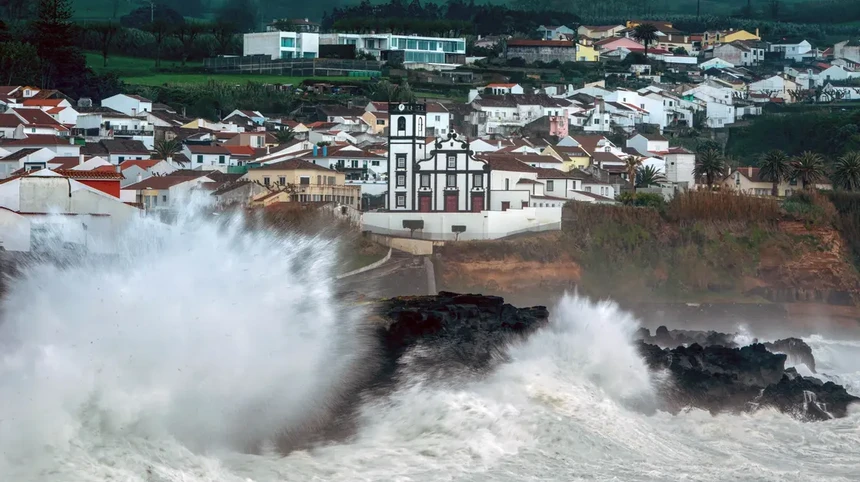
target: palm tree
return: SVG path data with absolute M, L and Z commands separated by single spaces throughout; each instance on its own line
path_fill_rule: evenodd
M 778 196 L 779 192 L 778 187 L 780 183 L 791 178 L 793 174 L 793 169 L 791 161 L 787 155 L 782 150 L 772 150 L 765 155 L 759 162 L 761 178 L 772 182 L 772 196 Z
M 634 195 L 636 191 L 636 173 L 643 160 L 634 156 L 628 156 L 625 160 L 625 167 L 627 171 L 628 176 L 628 180 L 633 188 Z
M 655 166 L 643 166 L 636 170 L 636 180 L 635 187 L 644 187 L 646 188 L 653 185 L 658 185 L 667 182 L 666 178 L 661 171 L 657 170 Z
M 726 167 L 723 157 L 719 150 L 713 149 L 707 149 L 698 153 L 696 164 L 693 171 L 693 175 L 696 180 L 704 178 L 710 191 L 715 181 L 725 175 Z
M 643 23 L 638 25 L 634 28 L 633 37 L 643 43 L 645 50 L 645 56 L 647 60 L 648 48 L 651 43 L 657 41 L 657 28 L 652 24 Z
M 860 152 L 852 151 L 839 158 L 833 167 L 831 177 L 833 182 L 834 188 L 839 188 L 851 191 L 856 191 L 860 190 Z
M 154 149 L 159 158 L 163 159 L 167 159 L 171 157 L 180 151 L 181 147 L 180 141 L 176 138 L 166 139 L 158 141 L 155 144 Z
M 805 151 L 793 159 L 792 165 L 795 179 L 800 179 L 804 190 L 824 177 L 824 163 L 823 159 L 819 154 L 809 151 Z
M 280 144 L 288 143 L 294 139 L 296 134 L 290 126 L 286 126 L 281 130 L 276 132 L 275 136 L 279 143 Z

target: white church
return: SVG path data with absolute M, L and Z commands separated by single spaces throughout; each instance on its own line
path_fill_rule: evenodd
M 389 163 L 387 205 L 388 211 L 449 212 L 467 212 L 480 213 L 488 208 L 490 170 L 486 162 L 475 159 L 469 148 L 469 141 L 462 138 L 450 131 L 446 139 L 437 139 L 429 153 L 425 152 L 427 144 L 425 140 L 426 112 L 423 104 L 401 104 L 393 104 L 390 112 Z
M 447 136 L 428 144 L 426 134 L 426 105 L 414 103 L 390 103 L 389 108 L 389 139 L 388 186 L 385 210 L 362 213 L 362 229 L 383 235 L 438 240 L 496 239 L 522 232 L 560 230 L 562 200 L 542 207 L 531 207 L 524 205 L 518 209 L 491 210 L 492 203 L 491 164 L 474 156 L 469 141 L 450 130 Z M 505 192 L 497 191 L 497 196 L 504 196 Z M 522 189 L 536 189 L 531 185 Z

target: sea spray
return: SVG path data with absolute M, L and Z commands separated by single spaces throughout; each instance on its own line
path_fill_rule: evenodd
M 29 267 L 12 283 L 0 310 L 0 394 L 0 468 L 43 451 L 60 454 L 86 436 L 172 438 L 193 450 L 257 450 L 264 441 L 312 431 L 307 428 L 326 417 L 342 389 L 357 372 L 354 363 L 371 344 L 359 334 L 360 307 L 345 307 L 335 297 L 331 280 L 336 260 L 333 240 L 245 231 L 242 218 L 211 219 L 184 215 L 175 226 L 144 219 L 135 221 L 118 243 L 118 256 L 58 265 L 45 263 Z

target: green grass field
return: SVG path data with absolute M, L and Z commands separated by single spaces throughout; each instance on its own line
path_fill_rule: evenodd
M 251 82 L 274 84 L 299 84 L 308 78 L 271 75 L 241 74 L 216 74 L 202 73 L 198 70 L 202 67 L 202 62 L 188 62 L 185 68 L 190 72 L 159 72 L 154 70 L 154 60 L 150 59 L 111 55 L 108 59 L 108 64 L 105 68 L 101 54 L 94 52 L 86 52 L 87 63 L 96 73 L 116 73 L 126 84 L 153 86 L 160 86 L 166 84 L 205 84 L 211 81 L 240 84 Z M 331 82 L 359 81 L 368 79 L 361 77 L 320 77 L 316 80 Z M 162 69 L 182 69 L 181 63 L 177 61 L 162 61 Z

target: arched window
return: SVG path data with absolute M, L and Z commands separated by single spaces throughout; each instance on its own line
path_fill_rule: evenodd
M 397 126 L 398 131 L 405 131 L 406 129 L 406 119 L 405 117 L 401 117 L 399 118 L 398 119 L 398 128 Z
M 423 136 L 423 118 L 419 117 L 418 116 L 417 123 L 417 127 L 418 133 L 417 131 L 417 136 Z

